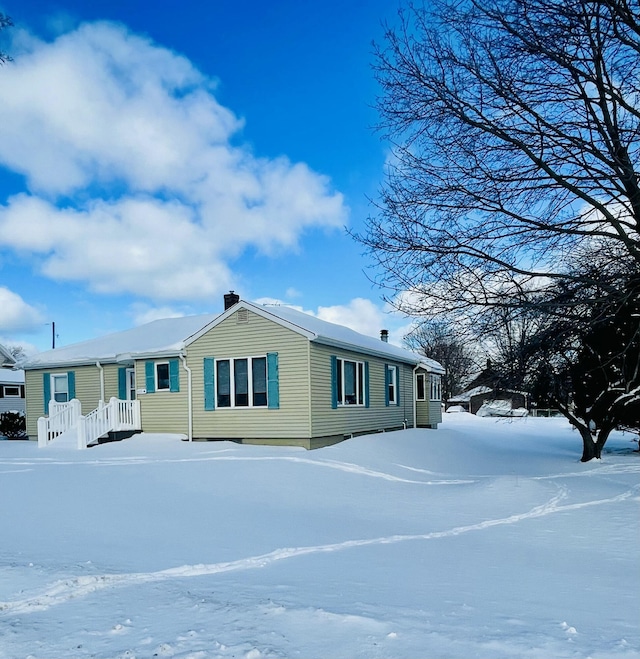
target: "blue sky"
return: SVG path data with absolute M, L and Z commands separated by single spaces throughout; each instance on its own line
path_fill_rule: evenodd
M 397 342 L 408 320 L 388 315 L 362 247 L 346 234 L 344 226 L 361 231 L 382 180 L 387 146 L 374 131 L 376 87 L 372 72 L 372 41 L 381 39 L 383 21 L 396 18 L 394 0 L 355 0 L 314 2 L 221 0 L 206 3 L 81 0 L 6 2 L 0 7 L 17 25 L 2 34 L 2 46 L 15 60 L 0 69 L 0 342 L 49 349 L 54 320 L 60 346 L 165 316 L 222 311 L 222 294 L 231 288 L 248 300 L 278 300 L 370 334 L 388 326 Z

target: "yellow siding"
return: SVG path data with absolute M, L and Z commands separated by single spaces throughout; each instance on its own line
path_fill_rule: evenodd
M 387 429 L 413 425 L 413 407 L 412 370 L 410 366 L 387 360 L 311 343 L 311 370 L 313 437 L 336 435 L 349 435 L 355 433 L 374 432 Z M 331 355 L 339 358 L 360 361 L 367 361 L 369 365 L 369 408 L 358 406 L 342 406 L 333 410 L 331 406 Z M 397 365 L 400 369 L 400 405 L 385 405 L 385 364 Z
M 430 388 L 429 374 L 424 371 L 419 371 L 426 374 L 425 381 L 427 401 L 416 401 L 417 423 L 419 427 L 427 427 L 436 428 L 442 421 L 442 408 L 441 401 L 433 401 L 429 400 Z
M 91 365 L 25 371 L 27 428 L 27 432 L 30 438 L 37 439 L 37 419 L 45 415 L 43 378 L 43 374 L 63 374 L 71 371 L 75 372 L 75 397 L 80 400 L 83 414 L 87 414 L 97 407 L 100 399 L 101 388 L 100 383 L 100 371 L 95 364 Z M 104 369 L 105 373 L 105 395 L 107 401 L 110 396 L 117 396 L 117 365 L 106 365 Z M 115 369 L 115 389 L 110 386 L 112 378 L 111 374 Z
M 187 392 L 188 386 L 187 375 L 179 359 L 179 391 L 175 392 L 165 391 L 159 391 L 144 394 L 138 393 L 137 397 L 140 402 L 142 432 L 155 433 L 173 433 L 188 434 L 188 399 Z M 166 358 L 161 359 L 137 360 L 135 365 L 136 383 L 136 389 L 140 391 L 146 389 L 145 365 L 146 361 L 159 362 L 167 362 Z
M 237 313 L 231 315 L 188 347 L 187 362 L 192 371 L 193 407 L 193 436 L 197 439 L 217 438 L 240 439 L 293 439 L 310 437 L 309 409 L 308 340 L 304 337 L 256 314 L 248 312 L 248 322 L 238 322 Z M 213 357 L 217 359 L 263 356 L 269 352 L 278 352 L 279 372 L 279 409 L 257 408 L 230 408 L 210 410 L 204 410 L 204 377 L 203 366 L 205 357 Z

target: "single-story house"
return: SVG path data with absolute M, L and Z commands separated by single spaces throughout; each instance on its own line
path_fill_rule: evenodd
M 11 411 L 25 413 L 25 400 L 24 371 L 20 370 L 14 370 L 16 361 L 9 351 L 5 347 L 0 344 L 0 413 Z
M 529 397 L 527 393 L 506 389 L 494 388 L 480 385 L 468 390 L 457 395 L 451 398 L 447 401 L 447 408 L 454 406 L 461 406 L 468 412 L 476 414 L 484 404 L 497 402 L 501 402 L 505 404 L 505 410 L 512 410 L 524 408 L 528 410 L 529 404 Z
M 441 421 L 440 377 L 444 372 L 440 364 L 406 350 L 382 341 L 284 306 L 257 304 L 241 300 L 232 293 L 225 295 L 225 311 L 218 316 L 204 315 L 158 320 L 139 327 L 41 353 L 25 362 L 27 430 L 30 439 L 38 438 L 38 418 L 49 413 L 51 403 L 64 403 L 77 398 L 84 416 L 112 397 L 138 401 L 142 431 L 181 433 L 191 440 L 231 440 L 247 443 L 291 444 L 311 448 L 337 442 L 354 435 L 410 427 L 436 428 Z

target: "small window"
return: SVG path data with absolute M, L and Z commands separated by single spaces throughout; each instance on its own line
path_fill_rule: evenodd
M 217 407 L 231 407 L 231 394 L 230 371 L 230 360 L 218 360 L 216 363 L 216 375 L 217 397 Z
M 165 390 L 170 390 L 170 385 L 169 362 L 161 362 L 156 364 L 156 391 Z
M 4 396 L 7 397 L 20 397 L 20 387 L 18 386 L 9 386 L 5 385 L 4 388 Z
M 435 401 L 441 401 L 441 376 L 437 375 L 431 374 L 430 379 L 430 400 Z
M 234 380 L 235 406 L 240 407 L 245 407 L 249 406 L 249 392 L 248 369 L 248 359 L 234 359 Z
M 390 365 L 386 365 L 387 400 L 389 405 L 396 405 L 398 402 L 398 388 L 397 377 L 398 371 L 397 367 Z
M 55 402 L 62 403 L 69 402 L 68 374 L 60 374 L 58 375 L 51 375 L 51 381 L 52 397 Z
M 421 401 L 425 401 L 426 397 L 425 374 L 423 373 L 418 373 L 416 376 L 416 400 Z
M 252 359 L 252 380 L 253 406 L 267 406 L 267 361 L 266 357 L 261 357 Z

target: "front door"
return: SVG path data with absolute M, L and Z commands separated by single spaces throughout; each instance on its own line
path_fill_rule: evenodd
M 127 396 L 127 400 L 135 400 L 136 396 L 135 368 L 127 368 L 126 373 L 126 380 L 127 388 L 126 386 Z

